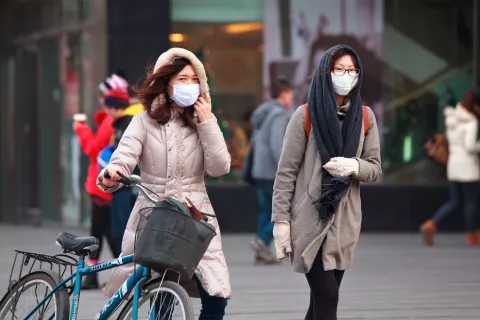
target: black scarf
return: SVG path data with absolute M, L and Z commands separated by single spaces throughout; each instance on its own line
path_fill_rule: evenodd
M 342 157 L 351 158 L 356 156 L 360 141 L 363 119 L 360 92 L 362 80 L 362 65 L 357 53 L 351 48 L 345 45 L 337 45 L 327 50 L 322 57 L 309 89 L 308 100 L 308 106 L 317 146 L 323 165 L 327 163 L 334 157 Z M 349 95 L 350 105 L 341 128 L 338 117 L 335 96 L 330 73 L 331 57 L 340 49 L 348 51 L 355 61 L 357 68 L 361 70 L 357 84 Z M 322 183 L 321 196 L 315 203 L 321 219 L 327 219 L 335 213 L 342 197 L 348 190 L 352 182 L 352 177 L 334 177 L 322 168 Z

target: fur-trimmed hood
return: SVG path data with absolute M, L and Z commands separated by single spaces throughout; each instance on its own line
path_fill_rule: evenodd
M 154 67 L 154 72 L 163 66 L 169 64 L 173 62 L 175 58 L 184 58 L 189 60 L 196 72 L 199 79 L 200 85 L 200 91 L 201 95 L 205 95 L 209 93 L 209 88 L 205 69 L 203 63 L 198 59 L 194 53 L 185 49 L 175 47 L 168 50 L 159 56 L 156 63 Z

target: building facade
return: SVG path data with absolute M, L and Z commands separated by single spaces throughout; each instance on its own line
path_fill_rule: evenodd
M 280 75 L 287 76 L 295 85 L 295 102 L 298 106 L 305 101 L 309 83 L 319 58 L 326 48 L 337 43 L 348 43 L 361 55 L 364 67 L 363 97 L 377 115 L 383 142 L 384 177 L 378 186 L 405 186 L 442 185 L 445 181 L 444 169 L 434 165 L 424 156 L 423 143 L 432 133 L 443 130 L 443 108 L 460 100 L 465 90 L 480 83 L 479 48 L 479 0 L 420 0 L 416 1 L 384 0 L 295 1 L 291 0 L 174 0 L 168 1 L 138 0 L 133 6 L 129 1 L 84 0 L 29 1 L 9 0 L 1 4 L 0 72 L 1 132 L 1 220 L 19 220 L 31 216 L 49 220 L 58 220 L 74 225 L 85 222 L 89 214 L 83 186 L 86 164 L 71 129 L 71 115 L 76 112 L 94 113 L 98 108 L 96 86 L 110 73 L 119 68 L 125 69 L 131 83 L 137 82 L 158 56 L 170 46 L 184 47 L 196 53 L 205 64 L 211 85 L 214 110 L 220 120 L 233 157 L 234 169 L 232 174 L 222 179 L 223 187 L 244 188 L 238 178 L 249 134 L 248 116 L 268 95 L 269 81 Z
M 109 74 L 120 68 L 124 70 L 132 82 L 143 76 L 146 62 L 168 48 L 170 44 L 168 38 L 171 26 L 170 1 L 138 0 L 134 5 L 127 1 L 85 0 L 43 0 L 33 1 L 7 0 L 0 3 L 0 76 L 1 130 L 1 202 L 0 220 L 18 222 L 61 221 L 69 225 L 77 225 L 85 221 L 89 213 L 88 199 L 83 187 L 88 161 L 82 154 L 77 140 L 72 130 L 72 115 L 81 112 L 91 116 L 99 110 L 97 86 Z

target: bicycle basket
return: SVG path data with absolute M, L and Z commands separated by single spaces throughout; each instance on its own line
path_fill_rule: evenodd
M 187 210 L 182 208 L 183 204 L 173 201 L 170 199 L 159 203 L 155 207 L 149 208 L 145 208 L 140 211 L 140 218 L 136 233 L 135 253 L 134 260 L 137 263 L 160 273 L 167 269 L 175 271 L 179 273 L 182 279 L 191 279 L 197 266 L 208 247 L 215 234 L 214 227 L 203 221 L 198 221 L 191 217 Z

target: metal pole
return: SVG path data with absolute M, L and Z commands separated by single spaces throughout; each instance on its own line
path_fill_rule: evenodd
M 291 40 L 292 42 L 290 15 L 291 15 L 290 4 L 290 0 L 278 0 L 279 17 L 280 21 L 281 39 L 282 53 L 284 57 L 290 57 L 292 52 L 291 47 Z
M 473 0 L 473 31 L 472 33 L 473 37 L 473 84 L 475 87 L 480 86 L 480 0 Z

